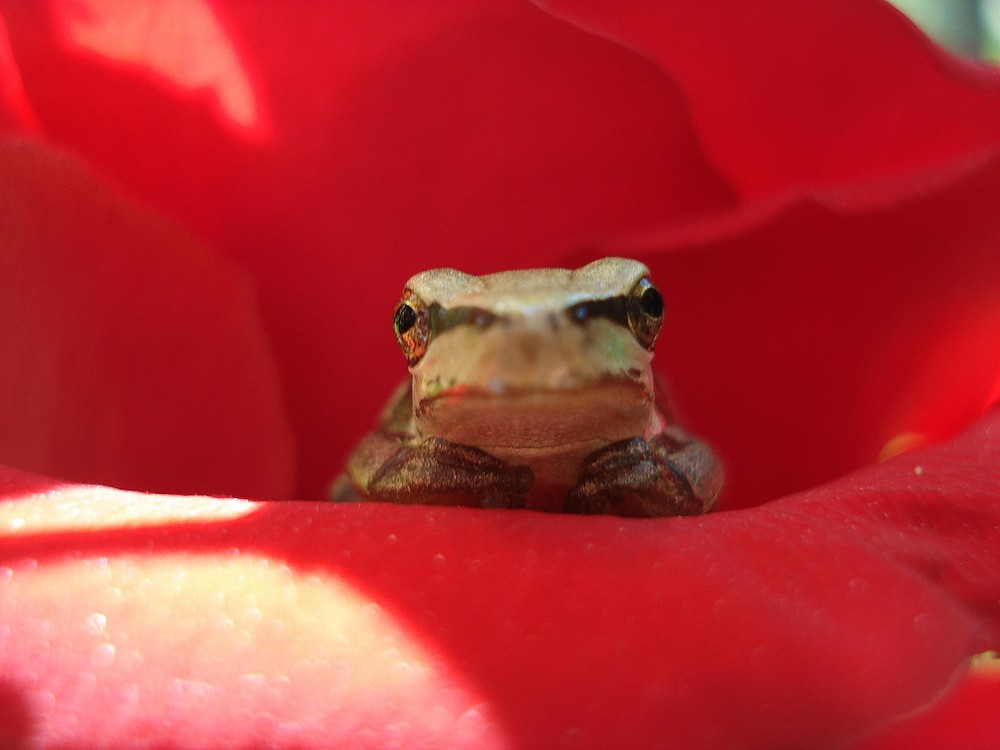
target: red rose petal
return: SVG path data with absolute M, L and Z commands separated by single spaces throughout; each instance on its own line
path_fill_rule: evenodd
M 752 11 L 738 12 L 730 2 L 668 3 L 638 0 L 616 3 L 583 0 L 542 0 L 538 4 L 600 35 L 612 38 L 658 62 L 685 94 L 703 146 L 711 161 L 746 198 L 791 189 L 885 178 L 926 169 L 990 149 L 1000 142 L 1000 69 L 954 59 L 930 42 L 899 12 L 883 1 L 845 0 L 838 2 L 786 0 L 755 5 Z
M 1000 410 L 954 441 L 887 462 L 808 493 L 745 511 L 694 518 L 644 520 L 368 504 L 244 503 L 131 495 L 93 488 L 65 488 L 0 504 L 2 579 L 0 657 L 8 696 L 5 728 L 73 746 L 125 745 L 133 741 L 278 746 L 378 747 L 394 737 L 404 745 L 548 747 L 571 742 L 579 746 L 830 747 L 857 738 L 938 695 L 966 655 L 1000 644 Z
M 0 462 L 75 480 L 168 491 L 284 497 L 291 493 L 292 447 L 274 366 L 264 341 L 247 281 L 237 270 L 212 255 L 174 227 L 118 199 L 75 162 L 36 145 L 23 142 L 0 146 L 0 277 L 4 282 L 0 301 Z
M 4 19 L 0 15 L 0 134 L 17 133 L 37 128 L 37 121 L 24 92 L 18 68 L 11 49 Z
M 927 709 L 885 729 L 869 740 L 851 746 L 851 750 L 939 750 L 943 748 L 989 748 L 995 746 L 1000 736 L 1000 713 L 996 710 L 1000 702 L 1000 671 L 995 662 L 988 662 L 983 666 L 972 669 L 947 695 Z
M 154 3 L 91 1 L 71 4 L 10 4 L 6 10 L 13 48 L 28 92 L 51 139 L 75 148 L 149 198 L 218 239 L 230 239 L 229 251 L 254 257 L 263 249 L 238 245 L 253 235 L 244 224 L 280 220 L 301 227 L 329 215 L 371 233 L 389 221 L 393 248 L 414 227 L 433 234 L 444 221 L 463 239 L 487 242 L 528 255 L 506 239 L 560 242 L 589 239 L 595 228 L 683 216 L 730 204 L 731 195 L 700 157 L 679 97 L 653 66 L 620 46 L 586 35 L 527 4 L 411 3 L 399 17 L 359 4 L 311 4 L 294 13 L 279 12 L 268 2 L 212 3 L 190 0 Z M 270 123 L 265 132 L 248 135 L 235 125 L 260 118 Z

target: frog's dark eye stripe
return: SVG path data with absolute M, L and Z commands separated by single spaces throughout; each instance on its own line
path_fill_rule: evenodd
M 452 308 L 445 308 L 437 303 L 433 303 L 430 308 L 430 317 L 431 329 L 436 336 L 455 327 L 468 326 L 481 329 L 489 327 L 499 319 L 498 314 L 477 307 L 467 306 Z
M 582 324 L 589 320 L 597 318 L 604 318 L 624 327 L 629 327 L 627 298 L 622 295 L 599 299 L 582 301 L 569 306 L 565 312 L 574 323 Z
M 663 297 L 646 277 L 635 284 L 628 294 L 605 298 L 581 301 L 566 308 L 566 314 L 572 321 L 581 325 L 594 318 L 603 318 L 632 331 L 639 343 L 648 349 L 652 349 L 656 337 L 662 324 L 664 308 Z

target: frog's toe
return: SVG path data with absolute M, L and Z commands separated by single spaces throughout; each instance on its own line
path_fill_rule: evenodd
M 514 489 L 510 492 L 490 492 L 481 497 L 481 507 L 495 509 L 520 509 L 525 507 L 525 496 L 532 488 L 534 484 L 534 475 L 530 468 L 523 466 L 509 466 L 511 484 Z
M 489 509 L 521 509 L 525 507 L 525 499 L 523 495 L 503 494 L 491 494 L 481 497 L 481 507 Z
M 581 483 L 573 487 L 566 496 L 563 511 L 567 513 L 578 514 L 605 514 L 610 512 L 609 507 L 610 503 L 608 495 L 600 490 L 592 483 Z
M 331 484 L 328 494 L 328 499 L 332 502 L 355 502 L 361 499 L 357 489 L 346 474 L 342 474 Z

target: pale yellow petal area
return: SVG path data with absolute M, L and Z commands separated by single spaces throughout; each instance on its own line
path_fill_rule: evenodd
M 189 91 L 208 90 L 214 95 L 223 121 L 249 134 L 260 130 L 262 119 L 260 107 L 251 78 L 229 33 L 208 2 L 204 0 L 134 0 L 124 3 L 113 0 L 75 0 L 75 2 L 53 4 L 57 24 L 71 45 L 96 55 L 109 62 L 148 70 L 163 80 Z
M 260 503 L 240 499 L 161 495 L 120 490 L 107 487 L 65 484 L 55 486 L 47 491 L 0 503 L 0 534 L 34 534 L 78 530 L 86 531 L 159 526 L 183 523 L 207 523 L 237 519 L 247 515 L 262 507 Z
M 461 680 L 429 646 L 419 643 L 394 616 L 335 575 L 302 572 L 258 554 L 246 554 L 234 549 L 214 554 L 135 554 L 54 561 L 21 560 L 0 568 L 0 671 L 7 691 L 23 702 L 33 735 L 47 746 L 78 746 L 82 738 L 102 738 L 102 746 L 123 747 L 141 737 L 147 746 L 210 747 L 405 747 L 496 748 L 509 747 L 483 696 Z

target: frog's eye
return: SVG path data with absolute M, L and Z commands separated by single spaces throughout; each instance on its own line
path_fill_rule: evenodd
M 430 331 L 427 309 L 418 297 L 407 289 L 394 312 L 393 321 L 393 326 L 396 339 L 406 358 L 409 365 L 414 365 L 422 358 L 427 348 Z
M 661 294 L 647 278 L 642 278 L 630 291 L 627 305 L 629 326 L 639 342 L 648 349 L 652 348 L 663 321 L 664 304 Z

